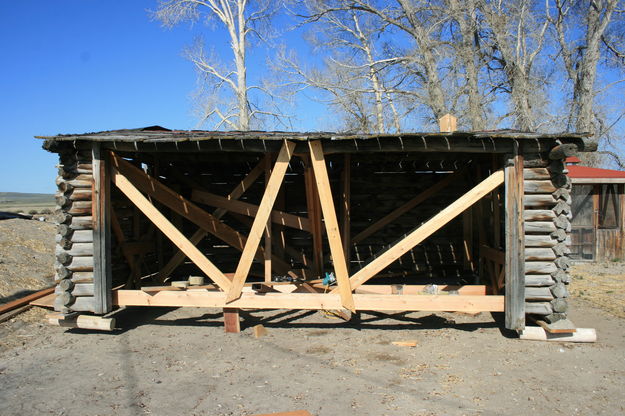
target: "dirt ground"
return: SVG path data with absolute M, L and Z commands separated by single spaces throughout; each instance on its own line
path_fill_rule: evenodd
M 625 320 L 613 311 L 602 309 L 583 296 L 574 299 L 570 318 L 577 326 L 597 328 L 598 342 L 593 344 L 569 344 L 523 341 L 502 329 L 501 314 L 472 316 L 448 313 L 364 313 L 349 323 L 327 318 L 319 312 L 269 311 L 243 312 L 244 328 L 242 334 L 224 334 L 220 310 L 195 308 L 129 308 L 116 314 L 119 329 L 111 334 L 67 329 L 44 325 L 45 310 L 36 308 L 0 325 L 0 415 L 52 414 L 57 415 L 246 415 L 304 409 L 316 416 L 356 415 L 625 415 Z M 261 323 L 268 329 L 268 336 L 256 339 L 251 326 Z M 393 346 L 392 341 L 415 340 L 417 347 Z M 583 280 L 590 280 L 590 271 L 576 270 Z

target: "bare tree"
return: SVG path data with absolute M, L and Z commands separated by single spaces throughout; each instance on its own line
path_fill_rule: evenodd
M 452 45 L 455 57 L 454 64 L 456 71 L 462 74 L 463 85 L 458 94 L 466 97 L 466 114 L 472 130 L 477 131 L 486 129 L 485 111 L 488 107 L 486 95 L 487 91 L 480 81 L 480 74 L 485 67 L 485 54 L 483 50 L 476 0 L 446 0 L 444 4 L 452 19 Z
M 371 132 L 387 132 L 392 129 L 401 131 L 400 112 L 396 104 L 395 92 L 390 89 L 397 91 L 398 85 L 387 86 L 390 81 L 388 68 L 405 57 L 382 58 L 375 41 L 384 32 L 384 26 L 376 25 L 369 16 L 349 7 L 348 1 L 329 2 L 325 1 L 308 1 L 307 5 L 309 13 L 305 16 L 305 23 L 315 22 L 314 35 L 309 38 L 316 50 L 329 51 L 323 72 L 318 71 L 314 74 L 309 71 L 305 75 L 294 59 L 286 59 L 282 61 L 292 74 L 297 74 L 302 85 L 324 90 L 330 94 L 334 105 L 356 118 L 356 123 L 347 123 L 349 129 Z
M 553 26 L 559 47 L 559 51 L 568 80 L 572 83 L 572 96 L 567 127 L 582 132 L 598 133 L 596 126 L 596 115 L 593 109 L 597 90 L 596 83 L 598 64 L 604 48 L 606 54 L 612 54 L 621 59 L 625 57 L 614 40 L 609 39 L 606 32 L 618 4 L 618 0 L 573 2 L 566 0 L 555 0 L 554 4 L 555 12 L 549 15 L 549 20 Z
M 492 49 L 491 68 L 495 73 L 501 75 L 500 82 L 493 86 L 500 91 L 510 95 L 511 111 L 505 116 L 513 116 L 516 127 L 522 130 L 535 130 L 540 126 L 536 121 L 537 110 L 536 105 L 542 97 L 546 81 L 538 76 L 535 64 L 544 46 L 548 24 L 547 18 L 542 15 L 532 0 L 513 0 L 507 1 L 477 0 L 480 9 L 488 26 L 488 34 Z
M 281 117 L 279 113 L 261 108 L 250 100 L 250 94 L 253 90 L 270 95 L 266 88 L 260 85 L 248 85 L 248 76 L 247 55 L 251 37 L 263 39 L 259 26 L 267 22 L 275 11 L 271 1 L 225 0 L 160 0 L 155 16 L 166 26 L 170 27 L 184 21 L 195 21 L 203 19 L 209 22 L 215 22 L 226 30 L 230 39 L 233 65 L 222 64 L 212 55 L 205 53 L 203 42 L 199 42 L 187 51 L 187 57 L 191 60 L 206 82 L 207 86 L 212 93 L 204 104 L 202 121 L 214 120 L 216 129 L 226 127 L 238 130 L 249 130 L 253 119 L 263 116 Z

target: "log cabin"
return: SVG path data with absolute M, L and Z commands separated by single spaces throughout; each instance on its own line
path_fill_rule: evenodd
M 466 132 L 452 131 L 376 135 L 327 133 L 179 131 L 155 127 L 42 137 L 45 150 L 59 154 L 56 266 L 56 310 L 63 315 L 81 314 L 104 315 L 121 306 L 211 307 L 223 309 L 226 331 L 240 331 L 239 309 L 274 309 L 358 311 L 424 311 L 505 312 L 505 328 L 522 331 L 529 316 L 552 324 L 567 318 L 571 231 L 571 184 L 564 159 L 580 152 L 592 151 L 597 147 L 583 134 L 545 134 L 510 131 Z

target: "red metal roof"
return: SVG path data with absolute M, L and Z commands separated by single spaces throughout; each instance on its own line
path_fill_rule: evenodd
M 625 171 L 612 170 L 606 169 L 595 168 L 583 166 L 575 165 L 570 165 L 566 167 L 569 171 L 568 176 L 572 178 L 625 178 Z

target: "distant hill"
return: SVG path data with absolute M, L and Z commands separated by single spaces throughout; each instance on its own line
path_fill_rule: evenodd
M 54 210 L 55 202 L 54 194 L 30 193 L 4 192 L 0 192 L 0 211 L 7 211 L 16 212 L 21 211 L 27 213 L 30 211 L 40 211 L 44 209 Z

